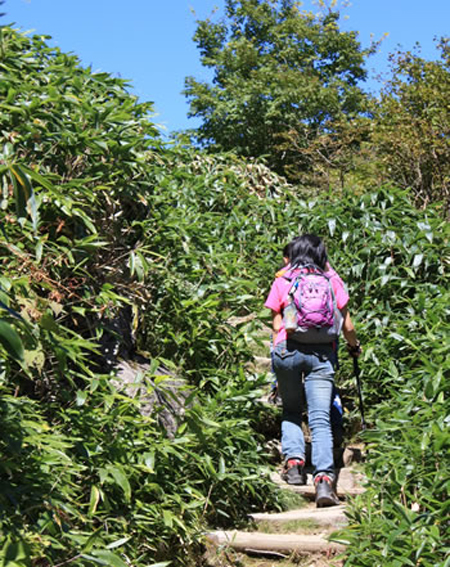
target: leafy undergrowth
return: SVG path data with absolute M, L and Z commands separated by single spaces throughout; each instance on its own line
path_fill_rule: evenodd
M 54 565 L 140 567 L 169 560 L 175 565 L 199 562 L 204 530 L 211 526 L 243 525 L 250 511 L 280 508 L 284 505 L 265 473 L 264 437 L 257 424 L 267 417 L 259 399 L 265 378 L 243 370 L 250 357 L 250 335 L 260 322 L 232 325 L 229 318 L 262 312 L 262 305 L 286 242 L 302 231 L 325 235 L 332 264 L 349 284 L 355 318 L 364 347 L 363 370 L 364 393 L 371 429 L 365 436 L 370 448 L 367 467 L 370 480 L 368 495 L 352 508 L 352 528 L 343 536 L 350 541 L 348 565 L 444 565 L 448 477 L 448 352 L 446 344 L 449 297 L 447 282 L 448 227 L 431 208 L 425 213 L 413 209 L 405 194 L 387 186 L 362 196 L 343 194 L 338 200 L 310 199 L 301 188 L 290 187 L 261 165 L 244 163 L 231 155 L 206 157 L 193 148 L 166 147 L 159 138 L 149 116 L 151 104 L 140 104 L 126 90 L 126 82 L 81 68 L 76 58 L 48 47 L 42 38 L 29 39 L 5 27 L 1 37 L 0 127 L 3 149 L 0 166 L 3 193 L 1 236 L 2 254 L 0 343 L 2 357 L 0 419 L 0 504 L 1 560 L 5 567 Z M 157 369 L 169 360 L 190 385 L 191 394 L 172 437 L 160 423 L 157 408 L 146 418 L 140 412 L 139 402 L 115 388 L 116 364 L 120 357 L 131 358 L 138 353 L 149 361 L 149 371 L 141 378 L 149 392 L 165 384 Z M 341 384 L 348 396 L 355 394 L 349 361 L 342 357 Z M 358 423 L 358 413 L 352 408 L 347 418 L 350 429 Z
M 225 321 L 234 304 L 223 315 L 213 298 L 203 301 L 197 293 L 198 274 L 171 239 L 176 228 L 174 215 L 160 220 L 159 213 L 172 188 L 183 182 L 175 164 L 184 157 L 164 148 L 149 117 L 150 104 L 140 104 L 126 90 L 124 81 L 83 69 L 75 58 L 48 47 L 42 37 L 29 38 L 3 27 L 0 60 L 2 75 L 1 127 L 3 146 L 0 169 L 3 190 L 0 348 L 4 359 L 1 370 L 0 505 L 1 565 L 54 565 L 67 562 L 73 565 L 149 565 L 154 562 L 194 563 L 199 556 L 205 526 L 243 522 L 248 510 L 276 505 L 277 498 L 258 466 L 265 462 L 262 445 L 251 429 L 261 410 L 257 401 L 261 378 L 247 379 L 240 366 L 246 343 Z M 165 387 L 156 356 L 168 355 L 179 374 L 205 384 L 192 392 L 172 437 L 158 419 L 159 407 L 148 417 L 141 416 L 139 403 L 115 388 L 115 366 L 120 357 L 133 357 L 137 347 L 149 357 L 149 370 L 141 379 L 148 392 Z M 170 305 L 165 298 L 172 285 L 180 289 Z M 216 358 L 218 341 L 223 353 Z M 195 184 L 194 173 L 185 182 Z

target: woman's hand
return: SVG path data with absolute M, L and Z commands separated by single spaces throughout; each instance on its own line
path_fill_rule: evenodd
M 357 358 L 361 355 L 362 351 L 362 349 L 359 341 L 356 341 L 356 344 L 352 346 L 351 344 L 347 343 L 347 349 L 349 353 L 352 358 Z

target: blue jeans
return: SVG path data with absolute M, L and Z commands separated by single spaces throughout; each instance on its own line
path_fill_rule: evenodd
M 274 370 L 277 376 L 279 391 L 283 404 L 282 427 L 282 451 L 286 460 L 295 457 L 305 459 L 305 443 L 301 425 L 303 398 L 303 385 L 302 380 L 304 376 L 306 400 L 308 411 L 308 421 L 312 436 L 312 463 L 314 467 L 314 474 L 325 473 L 334 477 L 333 442 L 330 419 L 330 411 L 334 381 L 334 364 L 336 355 L 332 345 L 305 345 L 289 340 L 278 345 L 274 348 Z

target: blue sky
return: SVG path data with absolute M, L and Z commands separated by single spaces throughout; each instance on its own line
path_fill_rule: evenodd
M 184 78 L 189 75 L 208 80 L 210 74 L 200 66 L 198 52 L 192 40 L 196 19 L 205 19 L 216 7 L 219 15 L 225 0 L 7 0 L 2 9 L 8 14 L 2 20 L 3 24 L 14 22 L 23 30 L 33 30 L 37 33 L 51 35 L 53 44 L 78 55 L 84 65 L 92 65 L 93 69 L 106 71 L 130 80 L 134 91 L 141 100 L 153 101 L 156 113 L 155 122 L 162 125 L 167 132 L 195 126 L 197 121 L 187 119 L 188 105 L 181 92 L 184 86 Z M 434 36 L 450 36 L 450 0 L 353 0 L 352 5 L 343 11 L 346 17 L 342 22 L 343 29 L 359 30 L 359 38 L 363 46 L 369 46 L 372 34 L 376 39 L 388 33 L 380 48 L 380 52 L 367 63 L 372 77 L 387 69 L 387 55 L 400 45 L 405 49 L 412 49 L 416 42 L 421 43 L 423 56 L 431 59 L 436 57 L 433 40 Z M 367 84 L 371 90 L 376 90 L 377 84 L 374 79 Z M 311 0 L 304 1 L 304 9 L 311 9 Z

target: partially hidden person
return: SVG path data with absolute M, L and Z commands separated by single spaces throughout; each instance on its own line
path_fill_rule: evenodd
M 350 354 L 356 357 L 360 355 L 361 349 L 348 309 L 349 297 L 341 277 L 329 266 L 325 244 L 321 238 L 312 234 L 305 234 L 294 239 L 285 249 L 288 254 L 288 261 L 283 269 L 277 273 L 265 304 L 272 311 L 273 341 L 273 366 L 282 402 L 281 442 L 284 460 L 283 479 L 290 484 L 306 484 L 305 459 L 305 441 L 301 426 L 303 407 L 303 387 L 305 393 L 309 427 L 311 431 L 313 476 L 316 493 L 315 499 L 317 507 L 331 506 L 339 503 L 334 487 L 335 478 L 330 410 L 334 393 L 334 379 L 338 336 L 342 329 Z

